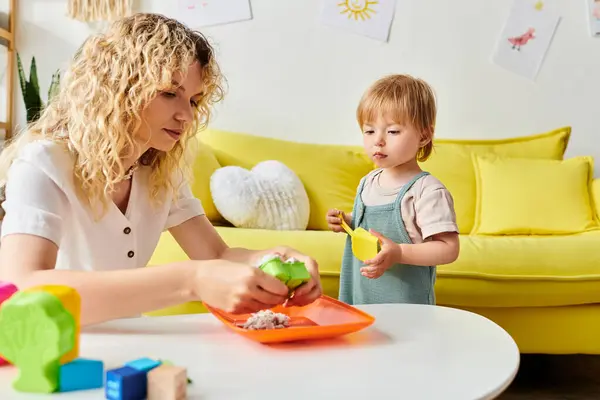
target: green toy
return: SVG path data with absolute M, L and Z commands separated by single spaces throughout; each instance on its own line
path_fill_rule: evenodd
M 284 283 L 292 291 L 294 290 L 302 284 L 308 282 L 311 277 L 304 263 L 293 259 L 289 259 L 284 261 L 279 257 L 275 255 L 266 259 L 259 267 L 262 270 L 266 273 L 275 277 Z
M 62 303 L 56 296 L 44 291 L 16 292 L 11 298 L 4 302 L 0 308 L 0 354 L 13 365 L 18 367 L 19 373 L 17 378 L 13 383 L 13 388 L 21 392 L 42 393 L 51 393 L 57 390 L 61 357 L 73 348 L 75 341 L 76 324 L 74 318 L 65 308 Z

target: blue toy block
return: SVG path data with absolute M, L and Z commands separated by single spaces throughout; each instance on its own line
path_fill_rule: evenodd
M 162 364 L 160 361 L 145 357 L 141 358 L 127 362 L 124 365 L 141 371 L 148 372 Z
M 59 367 L 59 374 L 58 391 L 62 392 L 93 389 L 102 388 L 104 384 L 104 365 L 102 361 L 82 358 L 78 358 L 68 363 L 64 364 Z
M 107 371 L 106 375 L 105 396 L 107 400 L 144 400 L 147 395 L 147 373 L 128 366 L 114 369 Z

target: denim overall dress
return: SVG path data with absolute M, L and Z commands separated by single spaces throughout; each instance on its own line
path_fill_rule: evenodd
M 351 245 L 351 237 L 347 235 L 341 269 L 339 299 L 348 304 L 371 304 L 394 303 L 435 304 L 435 297 L 434 288 L 436 273 L 436 266 L 420 266 L 404 264 L 394 264 L 377 279 L 368 278 L 361 275 L 360 269 L 364 264 L 353 255 Z M 421 172 L 405 185 L 401 189 L 394 202 L 388 204 L 371 206 L 365 206 L 361 197 L 366 177 L 361 180 L 353 206 L 352 219 L 352 228 L 362 227 L 367 230 L 372 229 L 397 243 L 412 244 L 401 216 L 401 207 L 402 199 L 415 182 L 429 173 Z

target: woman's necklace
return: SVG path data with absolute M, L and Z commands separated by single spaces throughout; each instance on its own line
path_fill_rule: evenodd
M 122 180 L 123 181 L 125 181 L 131 179 L 134 173 L 137 169 L 139 166 L 139 159 L 135 161 L 131 167 L 130 167 Z

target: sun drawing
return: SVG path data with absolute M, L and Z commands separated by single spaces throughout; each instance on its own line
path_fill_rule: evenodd
M 343 9 L 339 12 L 342 14 L 347 14 L 348 18 L 353 18 L 356 20 L 360 19 L 365 20 L 371 18 L 371 14 L 375 14 L 376 12 L 371 6 L 378 3 L 378 1 L 362 0 L 345 0 L 337 5 Z

